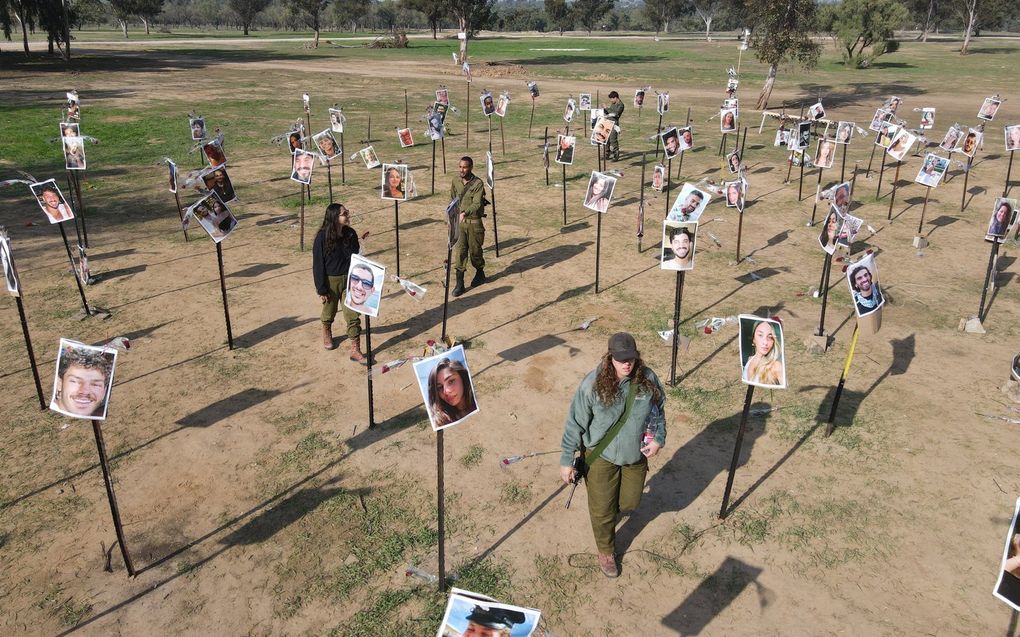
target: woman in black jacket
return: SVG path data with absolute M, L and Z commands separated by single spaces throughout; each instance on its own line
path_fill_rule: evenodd
M 342 204 L 332 203 L 326 208 L 322 225 L 315 237 L 313 245 L 313 275 L 316 291 L 322 304 L 321 316 L 323 345 L 325 349 L 332 350 L 334 346 L 331 327 L 346 287 L 346 280 L 352 255 L 360 253 L 359 236 L 350 225 L 350 213 Z M 347 325 L 347 334 L 351 342 L 351 360 L 364 364 L 367 358 L 361 353 L 360 342 L 361 324 L 359 314 L 343 305 L 342 313 Z M 361 236 L 362 240 L 368 235 L 367 231 Z

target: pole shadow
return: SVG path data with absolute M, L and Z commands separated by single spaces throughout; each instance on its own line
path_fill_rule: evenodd
M 681 635 L 698 635 L 750 585 L 754 583 L 761 608 L 765 608 L 770 602 L 770 592 L 757 580 L 763 569 L 748 564 L 732 557 L 727 557 L 714 573 L 701 582 L 697 588 L 675 609 L 662 620 L 663 625 Z

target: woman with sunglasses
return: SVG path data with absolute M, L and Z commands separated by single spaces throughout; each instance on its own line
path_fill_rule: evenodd
M 350 213 L 342 204 L 332 203 L 326 208 L 322 225 L 316 235 L 313 244 L 313 275 L 315 287 L 322 306 L 321 315 L 323 347 L 328 350 L 334 349 L 332 327 L 341 299 L 341 293 L 347 289 L 347 273 L 350 267 L 351 256 L 360 253 L 360 244 L 358 235 L 350 225 Z M 344 306 L 342 311 L 351 345 L 350 359 L 366 365 L 367 359 L 361 352 L 360 343 L 361 323 L 358 313 Z M 366 230 L 361 236 L 363 240 L 369 234 Z

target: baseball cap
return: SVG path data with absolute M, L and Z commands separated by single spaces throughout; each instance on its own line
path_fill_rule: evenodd
M 619 332 L 610 336 L 608 347 L 609 352 L 614 360 L 621 361 L 628 361 L 636 359 L 639 355 L 635 340 L 629 333 Z

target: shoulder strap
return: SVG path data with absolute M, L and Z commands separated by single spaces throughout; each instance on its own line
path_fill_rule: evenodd
M 622 428 L 624 422 L 628 419 L 635 397 L 637 389 L 637 383 L 631 380 L 624 411 L 619 418 L 606 433 L 596 446 L 588 452 L 585 457 L 585 462 L 589 465 L 601 456 L 606 447 L 610 444 Z

